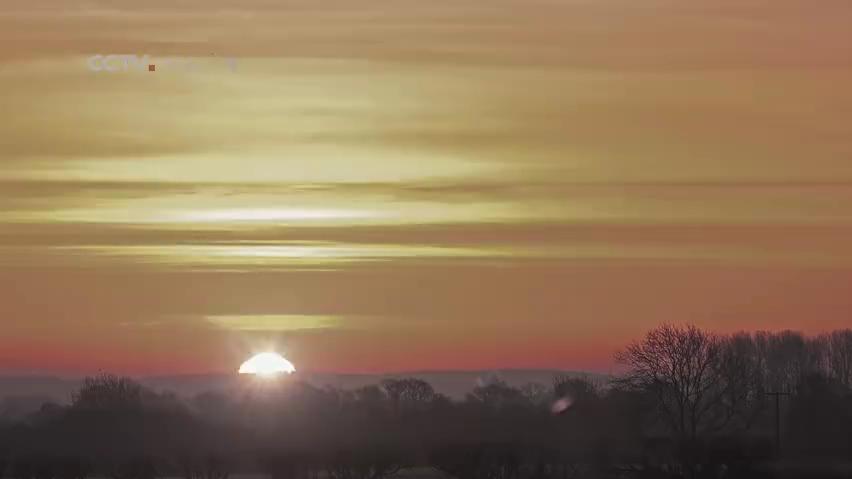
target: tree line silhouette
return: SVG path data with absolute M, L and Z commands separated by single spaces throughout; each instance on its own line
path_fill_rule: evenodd
M 476 385 L 464 400 L 453 400 L 436 392 L 428 382 L 415 378 L 398 378 L 350 391 L 286 381 L 277 388 L 247 387 L 238 394 L 206 393 L 187 399 L 147 389 L 131 379 L 107 374 L 86 378 L 68 405 L 44 404 L 39 411 L 24 418 L 0 419 L 0 476 L 21 479 L 153 479 L 159 477 L 182 477 L 186 479 L 224 479 L 237 474 L 262 474 L 272 479 L 382 479 L 398 474 L 467 479 L 693 478 L 852 478 L 852 330 L 840 330 L 810 338 L 796 332 L 716 334 L 693 327 L 666 324 L 652 330 L 616 354 L 624 372 L 608 380 L 556 375 L 550 385 L 530 384 L 515 388 L 496 378 Z

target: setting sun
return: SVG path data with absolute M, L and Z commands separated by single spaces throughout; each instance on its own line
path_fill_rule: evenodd
M 278 353 L 272 352 L 264 352 L 256 355 L 244 362 L 239 369 L 239 374 L 250 374 L 267 377 L 285 373 L 290 374 L 295 373 L 295 368 L 293 364 Z

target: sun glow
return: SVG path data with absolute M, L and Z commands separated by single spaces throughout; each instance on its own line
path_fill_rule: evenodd
M 265 377 L 269 377 L 276 376 L 280 374 L 291 374 L 295 372 L 295 368 L 293 364 L 279 354 L 274 352 L 265 352 L 256 355 L 244 362 L 239 369 L 239 374 L 250 374 Z
M 253 222 L 286 221 L 335 220 L 367 219 L 376 215 L 371 212 L 348 210 L 316 209 L 279 209 L 243 208 L 241 209 L 227 209 L 189 212 L 181 219 L 186 220 L 204 222 Z

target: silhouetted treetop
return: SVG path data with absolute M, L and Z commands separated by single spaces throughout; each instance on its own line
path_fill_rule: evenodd
M 144 388 L 139 384 L 129 378 L 106 374 L 101 374 L 96 376 L 86 377 L 80 389 L 72 395 L 72 406 L 76 408 L 103 409 L 121 409 L 142 407 Z

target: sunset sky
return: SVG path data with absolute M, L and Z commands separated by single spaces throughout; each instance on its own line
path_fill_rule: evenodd
M 852 325 L 852 4 L 846 0 L 139 0 L 1 0 L 0 22 L 0 372 L 44 371 L 71 374 L 100 370 L 144 374 L 232 371 L 252 352 L 274 346 L 301 369 L 349 372 L 493 368 L 559 368 L 607 372 L 616 349 L 660 322 L 687 322 L 724 332 L 742 329 L 796 329 L 811 333 Z M 91 71 L 87 59 L 95 55 L 131 54 L 196 61 L 197 70 Z

